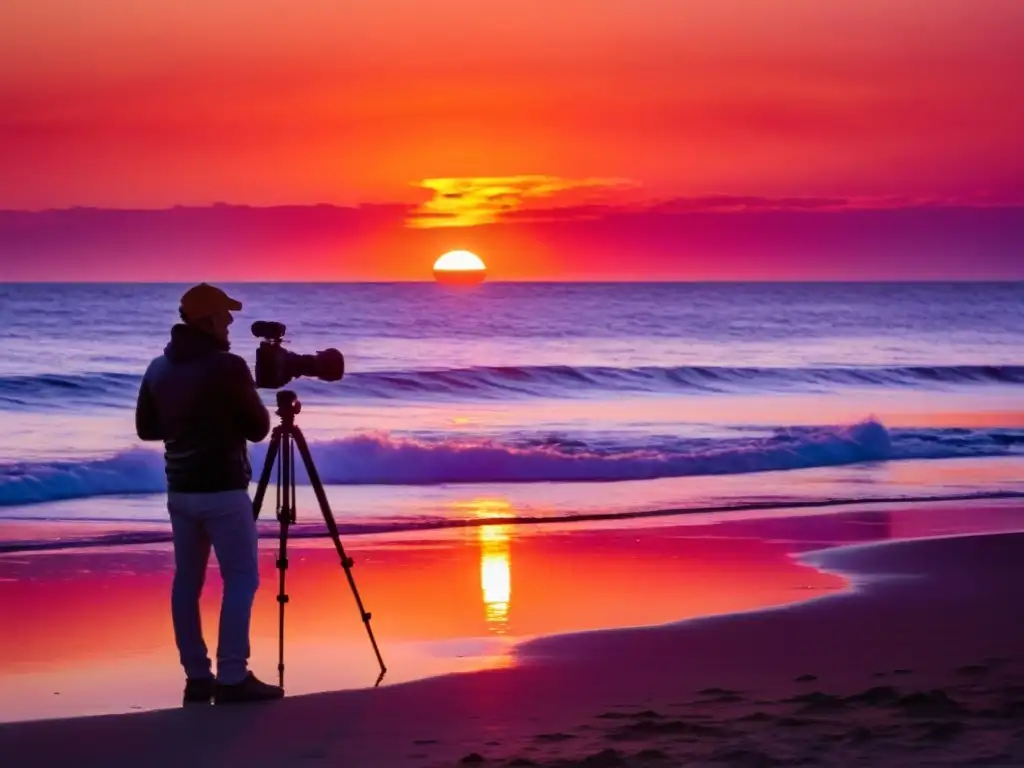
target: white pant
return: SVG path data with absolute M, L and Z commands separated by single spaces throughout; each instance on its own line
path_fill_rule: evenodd
M 172 591 L 172 614 L 175 636 L 181 663 L 188 678 L 207 678 L 211 676 L 211 663 L 202 632 L 199 604 L 212 543 L 224 585 L 221 608 L 217 652 L 217 679 L 224 684 L 234 684 L 246 678 L 250 653 L 249 634 L 252 606 L 259 583 L 256 528 L 251 500 L 246 489 L 213 493 L 168 493 L 168 509 L 172 525 L 176 568 Z

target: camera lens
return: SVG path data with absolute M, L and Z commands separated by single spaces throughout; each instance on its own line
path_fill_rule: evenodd
M 325 381 L 336 381 L 341 379 L 344 374 L 344 358 L 342 354 L 338 349 L 330 348 L 325 350 L 317 352 L 315 357 L 316 361 L 316 377 Z

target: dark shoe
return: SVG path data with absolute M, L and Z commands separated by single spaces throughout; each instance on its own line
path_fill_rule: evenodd
M 187 679 L 183 697 L 183 705 L 196 704 L 209 704 L 214 696 L 215 690 L 215 680 L 211 678 Z
M 218 682 L 215 687 L 214 700 L 215 704 L 223 704 L 265 701 L 279 699 L 285 695 L 282 688 L 259 681 L 250 671 L 246 678 L 238 684 L 226 685 Z

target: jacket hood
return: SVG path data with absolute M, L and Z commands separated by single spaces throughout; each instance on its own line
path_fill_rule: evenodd
M 227 352 L 230 348 L 230 344 L 221 342 L 208 334 L 184 324 L 175 324 L 171 330 L 171 338 L 164 350 L 165 355 L 172 363 L 185 363 L 202 357 L 220 352 Z

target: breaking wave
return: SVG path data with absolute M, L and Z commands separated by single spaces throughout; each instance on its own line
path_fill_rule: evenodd
M 1015 455 L 1024 454 L 1024 431 L 1009 429 L 889 429 L 874 419 L 849 426 L 779 428 L 762 435 L 725 438 L 636 438 L 634 442 L 598 443 L 582 437 L 542 435 L 510 441 L 457 438 L 402 438 L 374 433 L 312 443 L 311 449 L 322 479 L 327 484 L 417 485 L 467 483 L 588 482 L 634 480 L 786 470 L 889 460 Z M 159 493 L 165 489 L 162 453 L 148 448 L 134 448 L 106 458 L 0 464 L 0 507 L 101 495 Z M 252 447 L 252 462 L 257 475 L 267 453 L 265 443 Z M 298 482 L 309 482 L 300 467 Z

